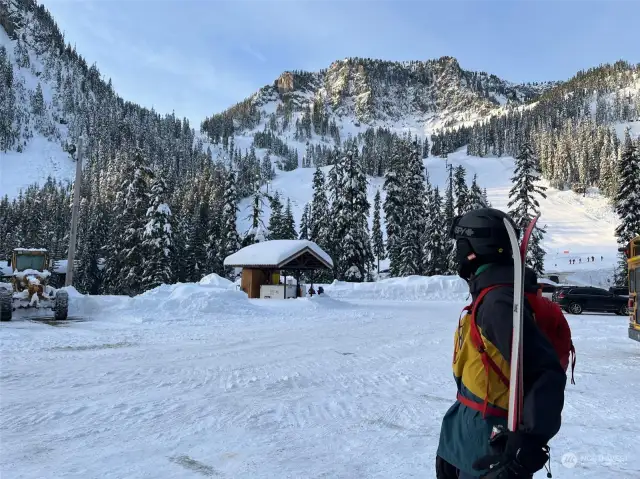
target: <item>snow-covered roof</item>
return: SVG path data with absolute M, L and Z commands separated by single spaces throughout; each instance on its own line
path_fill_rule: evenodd
M 257 266 L 282 267 L 292 260 L 306 253 L 310 253 L 328 268 L 334 267 L 332 261 L 329 255 L 314 242 L 306 240 L 271 240 L 250 245 L 227 257 L 224 261 L 224 266 Z
M 537 281 L 539 285 L 540 284 L 545 284 L 549 285 L 556 286 L 559 284 L 553 281 L 548 278 L 542 277 L 538 277 Z
M 45 248 L 15 248 L 13 251 L 20 253 L 23 252 L 47 252 L 47 249 Z

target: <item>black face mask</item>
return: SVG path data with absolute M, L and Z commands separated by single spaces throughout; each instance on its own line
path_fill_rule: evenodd
M 461 238 L 456 241 L 456 260 L 459 268 L 457 268 L 459 276 L 466 280 L 468 280 L 475 270 L 476 268 L 477 259 L 468 240 L 464 238 Z

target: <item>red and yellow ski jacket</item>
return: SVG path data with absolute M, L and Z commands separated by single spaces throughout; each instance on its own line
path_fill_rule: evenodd
M 469 312 L 464 313 L 459 320 L 454 337 L 453 375 L 457 386 L 457 399 L 443 418 L 438 449 L 438 455 L 462 471 L 472 476 L 480 476 L 482 471 L 476 471 L 471 467 L 475 460 L 492 452 L 488 442 L 492 427 L 497 424 L 506 425 L 506 416 L 508 405 L 513 306 L 513 267 L 506 265 L 493 265 L 470 279 L 469 286 L 474 303 L 483 290 L 500 285 L 487 292 L 477 306 L 475 314 L 477 329 L 483 345 L 478 346 Z M 530 308 L 525 302 L 523 330 L 523 379 L 524 399 L 522 432 L 536 436 L 539 441 L 546 442 L 559 431 L 564 398 L 566 376 L 553 348 L 535 324 Z

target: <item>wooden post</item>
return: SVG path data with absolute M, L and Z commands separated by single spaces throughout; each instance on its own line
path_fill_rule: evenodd
M 74 194 L 72 210 L 72 215 L 70 237 L 67 264 L 67 270 L 65 280 L 65 286 L 72 286 L 74 269 L 76 243 L 77 227 L 79 212 L 80 197 L 82 178 L 83 146 L 83 136 L 81 135 L 77 141 L 76 171 L 74 187 Z

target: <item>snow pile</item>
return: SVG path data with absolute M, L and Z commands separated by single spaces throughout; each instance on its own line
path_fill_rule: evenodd
M 37 279 L 38 277 L 47 279 L 51 274 L 48 270 L 40 271 L 32 269 L 28 269 L 21 271 L 14 271 L 13 276 L 23 281 L 24 277 Z
M 152 314 L 154 319 L 160 319 L 164 316 L 170 319 L 174 317 L 183 316 L 186 312 L 189 316 L 196 313 L 203 314 L 214 314 L 235 315 L 250 314 L 256 308 L 250 304 L 246 292 L 194 283 L 180 283 L 172 285 L 162 285 L 133 298 L 132 303 L 128 307 L 140 312 Z
M 235 289 L 235 284 L 231 281 L 216 274 L 216 273 L 212 273 L 202 278 L 199 282 L 200 285 L 225 289 Z
M 337 281 L 325 287 L 325 292 L 333 298 L 350 299 L 375 300 L 379 299 L 399 301 L 448 300 L 465 301 L 469 295 L 468 284 L 458 276 L 435 276 L 431 277 L 413 276 L 400 278 L 391 278 L 371 283 L 352 283 Z

